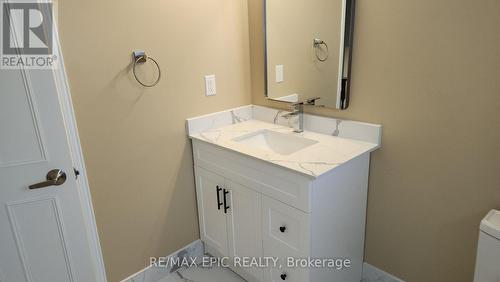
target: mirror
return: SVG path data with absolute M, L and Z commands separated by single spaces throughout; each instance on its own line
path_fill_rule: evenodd
M 266 95 L 269 99 L 291 103 L 301 101 L 311 105 L 345 109 L 349 106 L 350 71 L 355 0 L 264 0 L 265 38 L 265 61 Z

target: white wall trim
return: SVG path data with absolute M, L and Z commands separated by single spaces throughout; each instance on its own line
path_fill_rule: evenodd
M 362 282 L 405 282 L 405 281 L 390 274 L 368 263 L 364 262 L 363 265 L 363 269 Z
M 169 267 L 160 267 L 156 268 L 150 265 L 124 279 L 119 282 L 156 282 L 161 279 L 168 275 L 176 270 Z M 170 254 L 164 257 L 169 258 L 177 257 L 181 258 L 186 257 L 194 258 L 195 257 L 200 258 L 204 255 L 205 251 L 204 244 L 200 239 L 198 239 Z
M 138 281 L 143 282 L 145 279 L 145 274 L 152 266 L 150 265 L 140 270 L 126 278 L 120 281 L 121 282 L 136 282 Z
M 86 229 L 88 232 L 87 236 L 91 247 L 90 251 L 93 259 L 97 282 L 107 282 L 106 273 L 103 259 L 100 244 L 90 191 L 85 164 L 76 122 L 71 96 L 68 80 L 65 70 L 62 51 L 57 29 L 57 25 L 54 20 L 54 54 L 57 54 L 58 61 L 58 65 L 53 68 L 53 72 L 56 86 L 68 139 L 73 166 L 79 170 L 80 174 L 76 182 L 80 200 L 86 225 Z

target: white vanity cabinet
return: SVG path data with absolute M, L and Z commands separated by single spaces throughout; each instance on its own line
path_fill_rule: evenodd
M 199 140 L 192 139 L 196 179 L 196 187 L 201 238 L 208 252 L 216 256 L 239 257 L 278 257 L 282 267 L 256 268 L 252 269 L 232 267 L 234 271 L 249 281 L 279 282 L 283 281 L 304 282 L 359 282 L 361 277 L 363 257 L 369 158 L 369 152 L 356 157 L 317 177 L 298 172 Z M 296 258 L 336 259 L 345 263 L 347 258 L 350 262 L 349 266 L 343 265 L 341 270 L 334 267 L 287 267 L 287 257 Z

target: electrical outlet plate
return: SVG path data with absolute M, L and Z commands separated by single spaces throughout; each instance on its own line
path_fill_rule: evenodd
M 206 75 L 205 78 L 205 95 L 208 96 L 212 96 L 216 94 L 216 79 L 215 75 Z
M 280 83 L 284 81 L 284 66 L 282 65 L 276 65 L 275 69 L 276 75 L 275 81 L 276 83 Z

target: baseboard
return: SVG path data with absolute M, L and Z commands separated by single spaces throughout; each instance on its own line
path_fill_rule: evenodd
M 364 264 L 363 262 L 363 269 L 362 282 L 405 282 L 405 281 L 390 274 L 376 267 L 365 262 Z
M 171 273 L 171 272 L 177 270 L 170 267 L 163 267 L 159 268 L 157 267 L 153 267 L 150 265 L 139 271 L 122 280 L 121 282 L 156 282 Z M 199 239 L 195 241 L 171 254 L 165 257 L 167 258 L 180 257 L 180 258 L 187 257 L 202 257 L 204 254 L 204 246 L 201 240 Z

